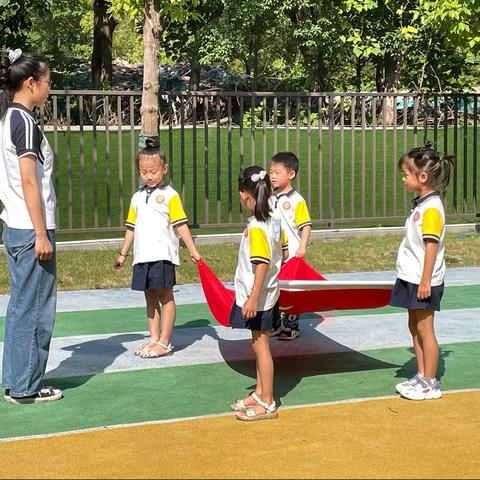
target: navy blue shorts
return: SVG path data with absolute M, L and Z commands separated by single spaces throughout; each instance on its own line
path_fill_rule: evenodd
M 264 311 L 257 311 L 257 315 L 253 318 L 247 320 L 242 315 L 242 309 L 235 302 L 229 316 L 231 327 L 234 328 L 240 328 L 259 331 L 270 331 L 273 327 L 274 321 L 279 315 L 279 307 L 278 303 L 271 309 Z
M 133 267 L 132 286 L 131 285 L 132 290 L 143 291 L 150 289 L 165 289 L 172 288 L 176 284 L 175 265 L 168 261 L 155 261 L 135 264 Z
M 405 308 L 411 310 L 418 309 L 422 309 L 440 311 L 440 304 L 444 290 L 444 284 L 437 286 L 431 286 L 431 295 L 429 298 L 422 300 L 417 300 L 418 285 L 397 278 L 396 282 L 391 293 L 390 305 L 393 306 Z

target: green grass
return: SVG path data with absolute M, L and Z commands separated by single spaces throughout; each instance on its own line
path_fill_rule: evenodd
M 379 236 L 316 241 L 310 242 L 306 258 L 318 271 L 325 273 L 394 270 L 398 246 L 401 240 L 401 235 Z M 58 289 L 63 290 L 101 289 L 130 287 L 132 268 L 129 260 L 121 270 L 115 270 L 113 266 L 118 250 L 90 250 L 88 251 L 58 251 Z M 467 267 L 480 266 L 480 236 L 474 233 L 468 234 L 460 234 L 448 233 L 446 243 L 446 259 L 448 267 Z M 237 261 L 238 245 L 233 244 L 199 246 L 200 252 L 219 278 L 225 281 L 232 281 Z M 177 282 L 181 284 L 198 282 L 197 268 L 190 259 L 187 250 L 181 249 L 181 264 L 177 271 Z M 0 293 L 8 293 L 9 286 L 5 255 L 0 255 Z
M 191 222 L 200 225 L 233 222 L 242 223 L 236 185 L 240 164 L 268 164 L 268 159 L 277 151 L 287 149 L 295 151 L 300 156 L 301 166 L 297 186 L 309 203 L 313 219 L 321 225 L 328 224 L 330 218 L 343 219 L 353 226 L 385 225 L 403 223 L 400 219 L 388 221 L 368 220 L 369 217 L 401 217 L 408 211 L 411 197 L 403 188 L 397 166 L 398 157 L 416 144 L 422 144 L 425 135 L 433 140 L 433 130 L 415 132 L 399 128 L 396 133 L 379 129 L 375 132 L 345 129 L 344 134 L 335 129 L 331 139 L 328 131 L 289 129 L 287 142 L 284 129 L 269 129 L 263 134 L 262 129 L 243 129 L 242 139 L 238 128 L 233 129 L 209 127 L 207 132 L 202 128 L 196 128 L 196 157 L 193 148 L 193 129 L 173 130 L 170 146 L 169 131 L 161 130 L 161 146 L 166 152 L 171 171 L 171 183 L 182 195 Z M 58 199 L 59 229 L 115 227 L 123 226 L 131 195 L 136 188 L 137 179 L 133 165 L 130 132 L 123 132 L 120 137 L 117 131 L 97 132 L 96 137 L 90 132 L 81 133 L 60 131 L 55 139 L 53 132 L 46 133 L 57 152 L 56 184 Z M 457 131 L 457 154 L 459 158 L 456 174 L 452 179 L 446 203 L 448 214 L 460 213 L 460 219 L 472 219 L 472 215 L 461 215 L 475 212 L 472 144 L 473 128 Z M 449 152 L 453 151 L 455 133 L 453 127 L 448 130 L 447 143 Z M 438 131 L 439 150 L 444 148 L 444 129 Z M 330 148 L 333 153 L 331 181 L 329 157 Z M 456 210 L 452 199 L 455 192 L 457 197 Z M 135 133 L 133 148 L 136 152 L 137 137 Z M 464 172 L 467 177 L 466 187 L 463 184 Z M 95 143 L 97 154 L 96 160 L 93 155 Z

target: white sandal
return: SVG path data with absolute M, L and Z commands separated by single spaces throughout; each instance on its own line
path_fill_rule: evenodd
M 134 355 L 136 356 L 140 356 L 141 352 L 147 348 L 150 342 L 154 342 L 156 341 L 152 338 L 149 338 L 147 342 L 140 345 L 134 350 Z
M 245 410 L 246 406 L 243 399 L 236 399 L 230 406 L 231 410 L 236 412 L 240 412 Z
M 172 353 L 173 347 L 170 342 L 168 345 L 166 345 L 159 341 L 156 341 L 152 339 L 151 341 L 152 341 L 163 348 L 164 348 L 165 352 L 160 354 L 151 349 L 147 347 L 147 348 L 143 349 L 139 355 L 140 358 L 156 358 L 171 355 Z
M 245 410 L 248 407 L 244 402 L 245 399 L 241 398 L 240 399 L 236 399 L 230 406 L 231 410 L 235 412 L 241 412 Z M 250 396 L 258 403 L 259 398 L 257 394 L 253 391 L 246 397 Z
M 258 405 L 259 405 L 265 409 L 265 414 L 257 414 L 252 407 L 249 406 L 245 407 L 244 412 L 236 412 L 236 418 L 243 421 L 256 421 L 261 420 L 274 419 L 278 417 L 278 414 L 275 400 L 270 405 L 264 402 L 254 393 L 252 396 Z

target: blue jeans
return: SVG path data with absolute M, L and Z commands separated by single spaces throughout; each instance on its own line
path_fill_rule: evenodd
M 39 261 L 35 256 L 35 230 L 9 228 L 5 223 L 3 229 L 3 242 L 6 250 L 10 280 L 11 297 L 6 311 L 2 382 L 5 388 L 10 389 L 11 396 L 20 397 L 32 395 L 41 389 L 47 362 L 54 323 L 56 306 L 56 272 L 55 233 L 52 229 L 47 232 L 48 237 L 54 248 L 53 257 L 47 261 Z

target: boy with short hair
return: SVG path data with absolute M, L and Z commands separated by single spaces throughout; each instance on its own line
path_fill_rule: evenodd
M 281 218 L 282 228 L 286 233 L 288 238 L 288 256 L 285 261 L 295 256 L 301 258 L 305 256 L 307 245 L 312 227 L 311 219 L 305 199 L 293 188 L 292 183 L 299 170 L 299 160 L 293 152 L 279 152 L 272 157 L 270 164 L 270 177 L 274 192 L 271 198 L 271 206 L 275 213 L 279 214 Z M 277 336 L 281 340 L 294 340 L 299 334 L 299 315 L 289 315 L 281 313 L 278 327 L 270 334 Z

